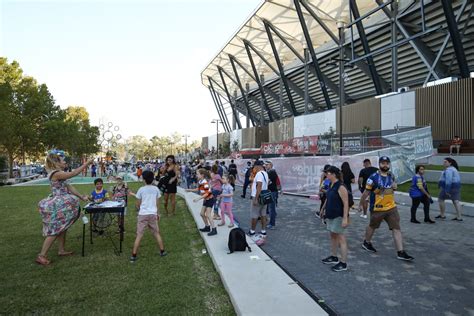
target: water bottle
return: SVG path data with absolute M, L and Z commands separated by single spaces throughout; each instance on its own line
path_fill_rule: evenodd
M 82 218 L 83 224 L 88 224 L 89 222 L 89 220 L 87 216 L 88 215 L 84 215 Z

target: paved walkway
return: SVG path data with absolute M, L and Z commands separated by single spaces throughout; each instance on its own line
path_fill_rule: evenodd
M 297 280 L 316 295 L 322 298 L 338 315 L 474 315 L 474 217 L 465 217 L 463 222 L 455 222 L 448 220 L 453 217 L 449 212 L 447 220 L 432 225 L 409 223 L 409 208 L 403 205 L 399 208 L 405 247 L 408 253 L 416 258 L 414 262 L 404 262 L 397 259 L 391 235 L 385 223 L 376 232 L 373 243 L 378 251 L 375 255 L 361 249 L 361 243 L 368 219 L 363 219 L 356 215 L 351 215 L 351 224 L 347 231 L 349 247 L 348 271 L 336 273 L 331 271 L 329 266 L 323 264 L 319 261 L 329 254 L 329 237 L 325 228 L 312 212 L 315 208 L 319 208 L 319 202 L 305 198 L 284 195 L 279 201 L 277 224 L 277 229 L 268 231 L 267 243 L 262 248 Z M 237 188 L 234 199 L 234 213 L 240 222 L 242 229 L 249 230 L 249 199 L 240 198 L 241 188 Z M 419 208 L 418 218 L 422 220 L 422 209 Z
M 230 227 L 218 227 L 218 235 L 210 237 L 205 234 L 201 233 L 206 245 L 207 249 L 230 297 L 236 312 L 239 315 L 316 315 L 328 315 L 325 311 L 303 290 L 269 257 L 248 237 L 247 240 L 253 252 L 236 252 L 227 255 L 228 249 L 227 244 Z M 178 188 L 178 192 L 185 200 L 196 222 L 197 227 L 203 227 L 203 222 L 199 214 L 202 206 L 202 200 L 196 203 L 191 201 L 198 196 L 193 193 L 185 193 L 182 188 Z

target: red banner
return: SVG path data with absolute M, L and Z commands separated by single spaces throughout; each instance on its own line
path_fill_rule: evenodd
M 307 136 L 303 137 L 298 137 L 287 141 L 272 143 L 262 143 L 261 150 L 262 154 L 298 154 L 307 153 L 314 154 L 318 153 L 318 136 Z

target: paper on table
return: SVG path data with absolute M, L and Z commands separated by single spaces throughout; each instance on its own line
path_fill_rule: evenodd
M 97 206 L 102 207 L 117 207 L 122 206 L 122 202 L 116 201 L 105 201 L 101 203 Z

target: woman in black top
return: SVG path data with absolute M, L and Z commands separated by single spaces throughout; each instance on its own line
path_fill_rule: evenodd
M 332 270 L 336 272 L 347 270 L 347 255 L 348 251 L 347 242 L 344 233 L 345 233 L 345 229 L 349 224 L 349 208 L 348 191 L 341 183 L 342 177 L 341 172 L 336 166 L 330 166 L 326 171 L 327 177 L 331 182 L 330 187 L 326 194 L 326 200 L 323 206 L 321 217 L 327 221 L 327 229 L 330 233 L 331 245 L 331 255 L 321 261 L 325 264 L 333 264 Z M 339 250 L 340 248 L 341 258 L 337 257 L 338 248 Z
M 355 176 L 352 171 L 348 162 L 343 162 L 341 166 L 341 170 L 343 179 L 343 182 L 349 192 L 352 193 L 352 189 L 351 186 L 354 182 L 355 184 Z
M 165 174 L 165 179 L 169 179 L 164 192 L 164 205 L 167 216 L 171 213 L 171 215 L 175 215 L 177 186 L 178 180 L 180 173 L 178 165 L 176 163 L 175 158 L 172 154 L 166 157 Z M 171 201 L 171 210 L 172 211 L 168 212 L 168 202 L 169 198 Z

